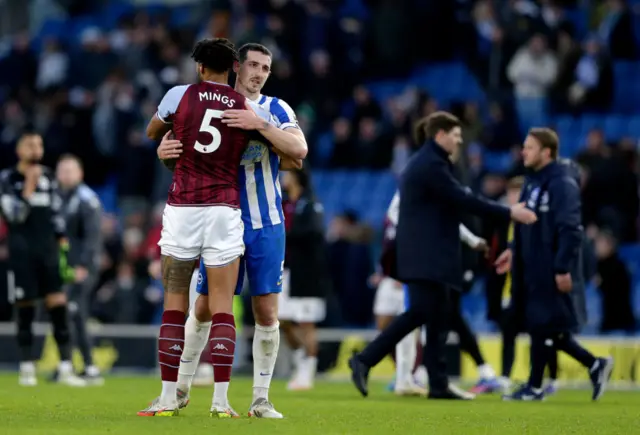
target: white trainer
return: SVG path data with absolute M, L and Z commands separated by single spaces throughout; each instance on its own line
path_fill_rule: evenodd
M 276 419 L 283 419 L 283 414 L 275 410 L 273 404 L 264 398 L 259 398 L 254 401 L 250 407 L 248 414 L 249 417 L 263 418 Z

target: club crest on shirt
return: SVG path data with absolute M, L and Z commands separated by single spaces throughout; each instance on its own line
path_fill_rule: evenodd
M 549 210 L 549 195 L 547 191 L 543 192 L 541 196 L 540 188 L 536 186 L 531 192 L 527 201 L 527 207 L 531 209 L 535 209 L 539 205 L 539 211 L 545 212 Z M 540 196 L 540 201 L 538 205 L 538 199 Z
M 527 207 L 531 209 L 535 209 L 538 198 L 540 194 L 540 188 L 536 186 L 530 193 L 529 197 L 527 201 Z
M 256 140 L 251 140 L 248 145 L 242 157 L 241 164 L 244 166 L 256 163 L 262 161 L 264 157 L 268 152 L 268 149 L 266 145 L 260 141 Z

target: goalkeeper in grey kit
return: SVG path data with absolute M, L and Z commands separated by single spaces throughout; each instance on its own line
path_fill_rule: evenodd
M 89 385 L 101 385 L 105 382 L 93 361 L 92 352 L 93 347 L 87 329 L 91 295 L 98 280 L 98 273 L 102 243 L 101 228 L 102 208 L 98 195 L 83 182 L 84 173 L 81 161 L 75 155 L 65 154 L 59 159 L 56 171 L 56 177 L 59 184 L 62 207 L 61 211 L 66 221 L 66 232 L 69 243 L 69 250 L 67 255 L 68 283 L 65 288 L 69 301 L 68 305 L 72 331 L 73 342 L 82 355 L 84 366 L 82 376 Z

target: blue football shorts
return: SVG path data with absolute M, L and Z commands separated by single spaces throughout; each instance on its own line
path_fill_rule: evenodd
M 281 292 L 284 265 L 285 247 L 285 226 L 281 224 L 260 229 L 245 229 L 244 233 L 245 253 L 241 259 L 239 276 L 235 294 L 240 295 L 244 284 L 245 268 L 247 274 L 251 296 L 257 296 Z M 197 287 L 197 293 L 208 296 L 208 284 L 205 266 L 201 259 Z

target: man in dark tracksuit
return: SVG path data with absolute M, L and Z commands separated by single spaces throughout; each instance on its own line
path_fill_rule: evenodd
M 288 271 L 288 282 L 284 282 L 279 301 L 279 315 L 288 343 L 296 352 L 294 360 L 294 374 L 288 385 L 289 390 L 307 390 L 312 388 L 317 370 L 318 354 L 317 325 L 326 319 L 326 299 L 331 288 L 331 279 L 325 242 L 324 214 L 322 205 L 316 200 L 312 190 L 308 167 L 301 170 L 288 171 L 283 179 L 283 187 L 286 191 L 288 201 L 295 207 L 285 223 L 287 227 L 286 254 L 285 266 Z
M 64 220 L 60 214 L 60 200 L 55 178 L 49 169 L 40 165 L 44 151 L 42 136 L 32 133 L 26 133 L 19 139 L 16 149 L 19 161 L 16 166 L 0 172 L 0 214 L 8 226 L 9 265 L 11 284 L 9 295 L 16 305 L 17 337 L 20 355 L 19 384 L 32 387 L 37 384 L 35 362 L 38 358 L 35 352 L 32 326 L 35 318 L 37 301 L 43 298 L 53 329 L 53 333 L 60 355 L 58 382 L 72 386 L 83 386 L 87 383 L 73 373 L 67 311 L 67 298 L 61 288 L 62 284 L 60 265 L 61 249 L 67 246 Z
M 584 289 L 582 256 L 583 230 L 581 223 L 581 204 L 579 187 L 570 167 L 557 161 L 559 141 L 555 132 L 544 127 L 530 130 L 524 144 L 523 153 L 525 167 L 534 170 L 527 177 L 521 198 L 538 216 L 538 222 L 530 226 L 516 225 L 511 252 L 507 251 L 498 259 L 498 267 L 504 266 L 505 261 L 512 262 L 512 304 L 516 312 L 524 316 L 527 330 L 531 337 L 531 371 L 528 383 L 504 399 L 509 400 L 543 400 L 542 384 L 545 366 L 556 350 L 562 350 L 587 367 L 593 386 L 593 400 L 598 399 L 604 391 L 613 366 L 611 358 L 596 358 L 573 338 L 572 333 L 580 325 L 573 294 L 579 295 Z
M 462 271 L 459 226 L 461 216 L 468 213 L 495 220 L 507 222 L 510 218 L 522 222 L 531 223 L 536 220 L 535 214 L 520 205 L 509 208 L 475 196 L 453 177 L 450 155 L 455 152 L 461 143 L 460 121 L 452 115 L 445 112 L 435 112 L 418 125 L 424 145 L 411 159 L 402 175 L 400 183 L 400 207 L 396 238 L 398 277 L 401 281 L 407 283 L 410 302 L 408 309 L 394 320 L 382 333 L 361 352 L 351 359 L 352 380 L 362 395 L 368 395 L 368 371 L 390 353 L 398 342 L 417 327 L 427 324 L 427 342 L 424 359 L 429 376 L 429 399 L 469 399 L 474 397 L 449 384 L 446 370 L 445 347 L 452 311 L 452 292 L 462 290 Z
M 82 182 L 83 174 L 81 162 L 74 155 L 65 155 L 60 158 L 57 168 L 57 175 L 62 201 L 61 211 L 65 219 L 69 244 L 68 265 L 74 269 L 74 281 L 66 286 L 69 302 L 69 313 L 73 328 L 75 345 L 80 349 L 84 362 L 84 377 L 87 383 L 95 385 L 104 383 L 98 370 L 93 363 L 91 341 L 86 329 L 91 294 L 97 281 L 99 260 L 102 242 L 101 237 L 101 226 L 102 208 L 97 194 Z

